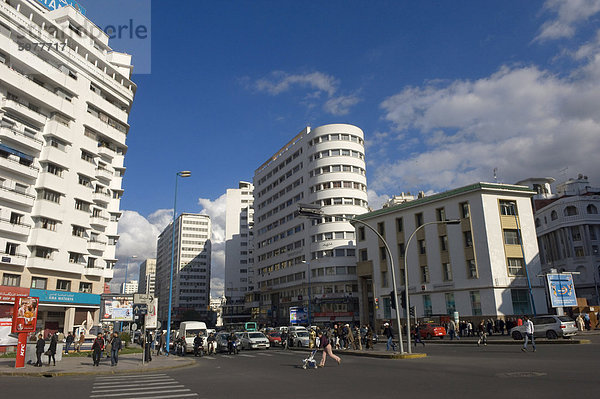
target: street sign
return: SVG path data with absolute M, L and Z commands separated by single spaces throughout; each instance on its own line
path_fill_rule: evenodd
M 153 295 L 149 294 L 141 294 L 136 293 L 134 296 L 133 300 L 134 304 L 145 304 L 149 305 L 153 303 L 154 299 Z
M 134 304 L 133 308 L 133 312 L 135 316 L 137 316 L 146 315 L 148 312 L 148 305 L 144 304 Z
M 549 294 L 551 301 L 551 306 L 555 308 L 577 306 L 577 299 L 572 275 L 567 273 L 563 274 L 548 274 L 547 277 Z

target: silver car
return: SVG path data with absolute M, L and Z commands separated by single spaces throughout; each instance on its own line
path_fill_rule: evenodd
M 292 346 L 297 347 L 309 347 L 309 334 L 307 331 L 303 330 L 297 330 L 299 331 L 294 331 L 290 333 L 290 338 L 292 342 Z
M 556 339 L 559 337 L 568 338 L 577 334 L 577 328 L 574 321 L 568 316 L 545 315 L 532 318 L 532 321 L 534 325 L 534 338 L 544 337 L 550 339 Z M 514 340 L 522 340 L 525 335 L 525 325 L 515 327 L 510 330 L 510 334 Z
M 241 337 L 241 344 L 244 349 L 267 349 L 270 347 L 270 343 L 267 337 L 261 332 L 244 332 Z

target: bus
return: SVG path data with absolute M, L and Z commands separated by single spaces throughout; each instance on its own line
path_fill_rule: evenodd
M 244 325 L 245 331 L 252 332 L 256 331 L 258 330 L 258 326 L 256 322 L 246 322 Z

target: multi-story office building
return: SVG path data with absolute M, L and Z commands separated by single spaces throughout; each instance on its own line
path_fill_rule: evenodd
M 223 320 L 225 324 L 248 321 L 250 314 L 244 305 L 246 292 L 254 290 L 248 275 L 252 272 L 251 268 L 253 263 L 252 230 L 254 212 L 253 205 L 253 187 L 251 183 L 240 181 L 237 189 L 228 189 L 226 195 L 225 258 L 225 293 L 226 301 L 222 311 Z
M 134 280 L 132 280 L 121 284 L 121 293 L 124 294 L 131 294 L 138 293 L 138 281 Z
M 0 238 L 2 285 L 41 298 L 39 317 L 43 329 L 68 331 L 85 320 L 90 310 L 96 323 L 99 319 L 100 296 L 106 283 L 112 279 L 119 217 L 127 133 L 129 129 L 127 122 L 136 87 L 130 79 L 131 69 L 131 56 L 111 50 L 107 36 L 71 5 L 49 11 L 39 1 L 12 0 L 0 2 Z
M 599 292 L 600 288 L 600 216 L 598 212 L 600 208 L 600 187 L 591 187 L 587 176 L 580 175 L 575 179 L 570 179 L 563 183 L 556 186 L 556 194 L 552 193 L 550 184 L 555 180 L 551 178 L 535 178 L 527 179 L 517 183 L 527 185 L 537 191 L 533 201 L 535 212 L 535 221 L 543 273 L 548 273 L 552 268 L 559 272 L 572 272 L 577 296 L 586 299 L 591 306 L 600 304 Z
M 209 216 L 200 214 L 182 213 L 175 221 L 175 240 L 173 262 L 172 301 L 172 320 L 179 321 L 185 312 L 191 310 L 198 312 L 203 317 L 207 317 L 210 303 L 211 253 L 211 221 Z M 159 319 L 166 325 L 168 317 L 169 290 L 173 230 L 173 222 L 162 231 L 158 238 L 156 264 L 156 288 L 155 294 L 159 299 Z
M 472 185 L 417 199 L 362 215 L 356 218 L 373 227 L 383 236 L 390 247 L 399 292 L 404 290 L 404 262 L 407 255 L 408 285 L 411 306 L 415 306 L 417 317 L 453 316 L 456 310 L 460 317 L 477 322 L 482 318 L 528 314 L 532 313 L 532 303 L 528 286 L 528 275 L 531 284 L 535 307 L 538 314 L 547 312 L 543 278 L 538 277 L 541 271 L 532 207 L 530 199 L 535 192 L 524 186 L 484 183 Z M 382 242 L 364 226 L 357 224 L 358 273 L 362 323 L 369 323 L 378 327 L 395 316 L 391 308 L 391 293 L 393 289 L 389 257 Z M 460 219 L 460 225 L 439 224 L 435 222 Z M 426 225 L 416 232 L 407 249 L 408 239 L 419 226 Z
M 254 271 L 257 295 L 249 297 L 255 318 L 263 323 L 278 325 L 289 323 L 289 307 L 309 307 L 309 286 L 311 293 L 311 320 L 320 323 L 335 321 L 350 321 L 358 317 L 358 292 L 356 276 L 355 243 L 354 227 L 342 217 L 353 216 L 367 212 L 367 202 L 364 141 L 362 129 L 344 124 L 330 124 L 312 129 L 308 127 L 303 130 L 255 171 L 254 180 L 254 258 Z M 327 215 L 320 220 L 308 220 L 295 215 L 300 202 L 319 205 Z
M 156 259 L 150 258 L 140 264 L 139 275 L 138 293 L 154 295 L 155 293 L 156 266 Z

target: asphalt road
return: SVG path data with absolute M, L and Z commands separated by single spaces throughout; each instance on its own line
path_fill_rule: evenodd
M 593 336 L 589 345 L 539 345 L 536 352 L 522 353 L 518 345 L 492 345 L 485 347 L 446 344 L 418 347 L 416 351 L 429 353 L 427 358 L 407 360 L 389 360 L 347 356 L 340 352 L 343 361 L 340 366 L 328 360 L 325 368 L 314 370 L 303 370 L 300 366 L 307 353 L 277 350 L 245 351 L 236 356 L 219 355 L 197 359 L 197 366 L 142 375 L 128 375 L 42 378 L 16 377 L 1 377 L 1 398 L 33 397 L 56 398 L 130 399 L 205 398 L 298 398 L 309 397 L 394 398 L 403 396 L 430 398 L 467 398 L 480 396 L 487 398 L 561 398 L 568 396 L 596 397 L 599 389 L 600 336 Z

